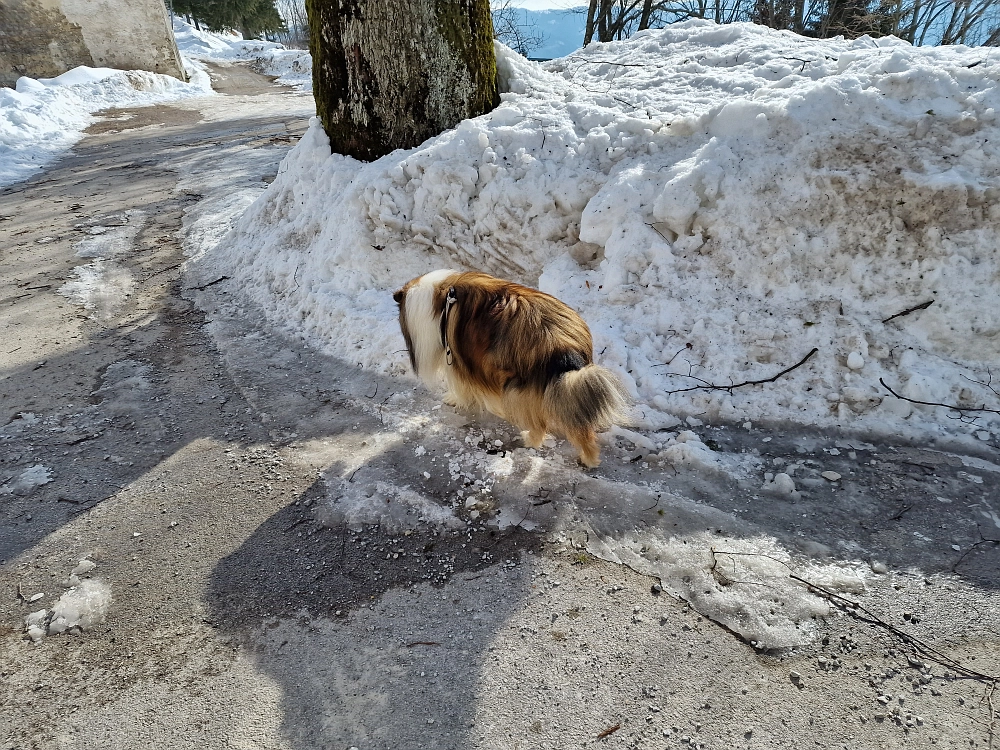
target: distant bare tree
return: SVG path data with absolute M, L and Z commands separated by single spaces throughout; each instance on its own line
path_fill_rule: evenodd
M 958 44 L 1000 46 L 1000 0 L 589 0 L 589 6 L 579 11 L 587 14 L 584 45 L 596 39 L 603 42 L 626 38 L 636 31 L 692 18 L 702 18 L 722 24 L 747 21 L 812 37 L 827 38 L 840 35 L 855 38 L 866 34 L 874 37 L 893 35 L 917 45 Z
M 590 0 L 587 10 L 587 18 L 584 45 L 589 44 L 596 37 L 598 41 L 605 42 L 627 38 L 634 32 L 648 28 L 668 11 L 673 4 L 672 0 Z
M 498 2 L 493 2 L 491 11 L 495 38 L 524 57 L 529 57 L 532 52 L 542 46 L 546 40 L 545 36 L 538 28 L 536 23 L 528 17 L 523 9 L 512 4 L 512 0 L 502 0 Z
M 997 46 L 1000 41 L 1000 9 L 996 0 L 897 0 L 885 4 L 884 12 L 893 21 L 889 32 L 916 45 L 957 44 Z
M 308 49 L 309 35 L 308 20 L 305 5 L 305 0 L 276 0 L 276 6 L 286 25 L 286 30 L 277 33 L 272 36 L 272 41 L 277 41 L 290 48 L 301 49 Z

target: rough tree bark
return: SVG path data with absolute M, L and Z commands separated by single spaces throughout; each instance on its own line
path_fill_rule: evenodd
M 410 148 L 466 119 L 492 110 L 499 102 L 489 0 L 306 0 L 310 29 L 310 49 L 313 59 L 313 83 L 318 113 L 334 151 L 371 161 L 398 148 Z

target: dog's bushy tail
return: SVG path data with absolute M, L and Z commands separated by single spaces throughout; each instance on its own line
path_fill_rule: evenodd
M 627 412 L 631 402 L 625 387 L 617 376 L 605 368 L 591 364 L 580 369 L 565 372 L 549 383 L 544 393 L 543 402 L 547 413 L 557 420 L 564 429 L 572 431 L 587 430 L 604 430 L 614 424 L 619 424 L 627 420 Z

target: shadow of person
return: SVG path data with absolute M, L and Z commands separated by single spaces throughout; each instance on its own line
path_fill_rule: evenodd
M 331 489 L 342 485 L 319 480 L 299 500 L 273 514 L 213 570 L 206 595 L 212 625 L 241 644 L 257 669 L 281 686 L 282 734 L 296 747 L 466 747 L 475 719 L 479 680 L 496 633 L 522 605 L 531 588 L 530 561 L 542 538 L 518 528 L 501 532 L 488 526 L 457 521 L 429 523 L 384 510 L 375 524 L 356 514 L 331 513 Z M 372 472 L 390 478 L 402 457 L 400 448 L 372 459 Z M 403 502 L 373 494 L 372 506 Z M 333 466 L 328 474 L 343 474 L 343 466 Z

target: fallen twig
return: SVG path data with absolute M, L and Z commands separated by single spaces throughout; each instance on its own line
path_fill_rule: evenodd
M 768 378 L 727 385 L 720 385 L 708 383 L 701 385 L 686 388 L 667 391 L 668 395 L 676 393 L 693 391 L 698 390 L 720 390 L 732 392 L 734 389 L 746 386 L 764 384 L 774 382 L 784 375 L 800 367 L 814 355 L 819 349 L 814 347 L 805 357 L 795 364 Z
M 981 527 L 977 523 L 977 529 L 980 536 L 980 540 L 972 544 L 959 558 L 952 567 L 952 572 L 957 573 L 957 569 L 967 556 L 972 553 L 975 549 L 981 545 L 989 543 L 995 546 L 1000 545 L 1000 539 L 991 539 L 983 536 Z
M 104 432 L 100 432 L 91 435 L 87 435 L 62 444 L 64 445 L 69 446 L 74 446 L 84 442 L 98 438 L 102 436 Z
M 202 291 L 223 281 L 231 279 L 227 276 L 221 276 L 221 277 L 202 286 L 194 287 L 192 288 Z
M 1000 676 L 988 675 L 965 666 L 921 640 L 886 622 L 859 603 L 842 596 L 791 572 L 789 577 L 805 585 L 810 591 L 820 593 L 829 601 L 843 611 L 864 622 L 884 629 L 897 637 L 925 658 L 958 673 L 960 677 L 973 680 L 994 683 L 1000 680 Z
M 993 696 L 997 686 L 996 680 L 990 686 L 984 696 L 984 700 L 988 705 L 990 721 L 988 727 L 988 750 L 992 750 L 994 742 L 997 714 L 993 701 Z
M 928 308 L 929 306 L 933 304 L 934 300 L 933 299 L 917 305 L 895 314 L 883 320 L 883 324 L 889 322 L 894 319 L 910 314 L 914 312 Z
M 406 648 L 410 648 L 421 645 L 428 646 L 433 646 L 440 645 L 440 642 L 422 641 L 418 641 L 406 644 Z
M 609 726 L 605 729 L 596 735 L 597 739 L 603 739 L 609 736 L 621 728 L 621 724 L 620 723 Z
M 900 520 L 905 513 L 913 507 L 911 506 L 905 505 L 901 510 L 891 517 L 889 520 Z
M 992 373 L 989 367 L 987 369 L 987 381 L 982 381 L 976 380 L 968 377 L 963 374 L 962 377 L 963 377 L 970 382 L 983 387 L 991 391 L 995 395 L 1000 399 L 1000 392 L 996 387 L 992 386 Z
M 892 395 L 901 400 L 920 405 L 937 406 L 961 413 L 968 412 L 978 412 L 991 413 L 1000 415 L 1000 410 L 986 408 L 985 404 L 981 407 L 967 407 L 937 402 L 928 402 L 909 398 L 899 394 L 886 384 L 883 378 L 879 378 L 880 384 Z
M 692 343 L 688 342 L 671 357 L 667 362 L 654 365 L 651 367 L 669 366 L 679 354 L 693 347 Z
M 159 270 L 151 274 L 144 279 L 143 282 L 147 281 L 159 275 L 178 268 L 184 263 L 182 262 Z

